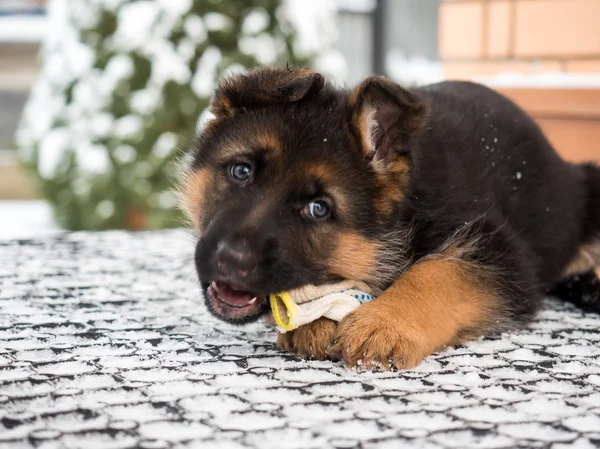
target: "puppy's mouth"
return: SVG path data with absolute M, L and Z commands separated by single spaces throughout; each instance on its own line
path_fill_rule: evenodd
M 218 281 L 214 281 L 206 288 L 206 297 L 211 309 L 218 317 L 230 322 L 241 323 L 252 321 L 260 316 L 262 311 L 267 305 L 267 295 L 263 294 L 258 294 L 247 291 L 230 284 Z

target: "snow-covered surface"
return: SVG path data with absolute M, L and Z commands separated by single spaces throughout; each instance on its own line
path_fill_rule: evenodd
M 376 5 L 376 0 L 337 0 L 337 6 L 339 10 L 354 12 L 359 13 L 370 13 L 375 9 Z
M 495 88 L 504 88 L 508 87 L 527 88 L 600 88 L 600 74 L 596 73 L 573 73 L 551 72 L 535 74 L 528 74 L 507 72 L 491 76 L 487 76 L 477 77 L 475 80 Z
M 551 301 L 530 329 L 497 338 L 486 339 L 430 357 L 416 370 L 391 373 L 364 373 L 348 370 L 339 363 L 303 361 L 274 349 L 275 332 L 259 323 L 243 328 L 229 326 L 209 316 L 199 297 L 192 265 L 194 240 L 183 230 L 153 233 L 77 233 L 50 238 L 0 243 L 0 447 L 5 448 L 280 448 L 554 448 L 592 448 L 600 438 L 600 317 Z
M 414 85 L 423 85 L 443 81 L 444 78 L 442 64 L 438 61 L 432 61 L 422 57 L 408 57 L 401 52 L 396 50 L 388 53 L 386 57 L 386 69 L 389 74 L 390 78 L 399 83 L 407 86 Z
M 55 233 L 60 232 L 53 219 L 52 211 L 50 205 L 44 201 L 7 201 L 0 200 L 0 240 L 14 239 L 19 238 L 33 238 Z
M 47 33 L 48 25 L 47 18 L 43 16 L 23 15 L 7 16 L 0 16 L 0 43 L 5 42 L 11 43 L 14 42 L 39 42 L 44 39 Z

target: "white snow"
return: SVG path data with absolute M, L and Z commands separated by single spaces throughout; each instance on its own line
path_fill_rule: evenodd
M 252 432 L 277 427 L 282 427 L 284 424 L 284 419 L 267 414 L 254 413 L 255 419 L 249 420 L 246 415 L 241 414 L 237 415 L 233 414 L 226 417 L 218 417 L 212 421 L 219 427 L 226 430 L 230 429 L 234 430 L 238 429 L 243 431 Z
M 217 47 L 211 46 L 204 51 L 198 63 L 197 69 L 191 81 L 192 88 L 195 94 L 201 97 L 206 97 L 211 95 L 215 86 L 216 70 L 222 58 L 221 52 Z
M 117 54 L 110 58 L 108 62 L 105 70 L 106 74 L 116 80 L 118 80 L 130 78 L 134 71 L 134 66 L 132 58 L 127 54 Z
M 315 67 L 326 75 L 340 81 L 345 78 L 347 67 L 339 51 L 333 48 L 339 36 L 335 20 L 337 13 L 337 5 L 335 0 L 284 0 L 278 15 L 281 20 L 286 20 L 293 24 L 298 33 L 297 38 L 294 42 L 294 49 L 299 56 L 307 56 L 318 55 Z
M 114 130 L 114 135 L 120 139 L 125 139 L 134 137 L 140 134 L 143 128 L 143 123 L 142 118 L 136 115 L 129 114 L 118 119 L 115 123 Z
M 120 8 L 117 20 L 117 28 L 112 39 L 114 46 L 125 51 L 136 49 L 143 49 L 149 40 L 152 40 L 152 27 L 156 22 L 160 11 L 158 3 L 151 1 L 138 1 L 125 4 Z
M 169 14 L 176 17 L 180 17 L 188 12 L 192 6 L 194 0 L 158 0 L 158 2 L 165 11 Z
M 177 141 L 177 135 L 171 132 L 166 132 L 161 134 L 157 140 L 152 148 L 151 152 L 158 157 L 162 159 L 166 157 L 172 153 L 176 149 Z
M 69 131 L 65 128 L 53 128 L 46 134 L 45 138 L 41 141 L 40 146 L 38 162 L 38 171 L 41 177 L 47 179 L 51 179 L 53 176 L 64 155 L 64 148 L 68 145 L 69 139 Z
M 189 397 L 184 399 L 179 402 L 179 405 L 186 410 L 194 413 L 201 412 L 209 412 L 217 416 L 228 415 L 233 412 L 241 412 L 248 411 L 251 406 L 232 395 L 215 395 L 210 396 L 206 395 L 201 395 Z
M 4 245 L 0 255 L 20 267 L 10 276 L 0 270 L 0 280 L 9 286 L 0 290 L 0 330 L 0 374 L 9 384 L 0 396 L 2 414 L 34 420 L 22 412 L 42 412 L 39 418 L 9 431 L 30 447 L 27 437 L 36 427 L 61 430 L 60 444 L 82 447 L 117 447 L 138 444 L 126 439 L 132 430 L 143 439 L 157 438 L 176 446 L 207 447 L 203 440 L 244 442 L 247 447 L 277 448 L 379 447 L 379 443 L 407 443 L 407 447 L 535 447 L 557 441 L 568 443 L 581 436 L 594 437 L 599 419 L 594 413 L 600 403 L 597 354 L 573 350 L 571 346 L 596 347 L 598 316 L 563 310 L 553 302 L 530 329 L 474 342 L 466 346 L 434 354 L 416 369 L 387 373 L 358 372 L 332 362 L 302 361 L 284 356 L 273 347 L 274 333 L 262 324 L 239 328 L 216 321 L 198 301 L 197 285 L 188 268 L 191 240 L 187 234 L 176 231 L 156 234 L 100 233 L 76 233 L 42 244 Z M 109 445 L 103 438 L 109 429 L 115 435 Z M 90 410 L 89 419 L 77 410 Z M 34 279 L 36 295 L 29 294 Z
M 518 424 L 513 424 L 501 425 L 499 428 L 500 432 L 510 437 L 516 438 L 535 439 L 549 442 L 558 442 L 573 440 L 578 434 L 574 433 L 559 431 L 550 425 L 546 425 L 537 423 L 520 423 Z
M 201 17 L 194 15 L 192 15 L 185 19 L 183 26 L 186 33 L 194 42 L 198 44 L 202 43 L 206 40 L 207 36 L 207 32 L 203 21 Z
M 96 211 L 100 217 L 104 218 L 108 218 L 114 214 L 114 202 L 110 200 L 101 200 L 96 207 Z
M 460 408 L 453 411 L 454 415 L 462 419 L 469 421 L 477 421 L 493 423 L 512 422 L 519 422 L 526 418 L 527 415 L 523 412 L 517 411 L 507 407 L 493 407 L 486 405 L 481 406 Z
M 204 23 L 206 27 L 209 31 L 218 31 L 227 29 L 233 26 L 232 20 L 227 16 L 223 14 L 216 12 L 210 12 L 204 15 Z
M 355 422 L 351 422 L 333 423 L 321 426 L 320 431 L 331 437 L 338 438 L 358 439 L 369 438 L 383 438 L 395 436 L 396 431 L 391 429 L 382 429 L 380 425 L 376 422 L 372 421 L 364 422 L 359 421 Z M 410 418 L 408 417 L 407 421 L 410 422 Z M 349 446 L 353 448 L 357 446 Z
M 590 415 L 567 418 L 563 422 L 564 425 L 573 430 L 579 432 L 597 432 L 600 427 L 600 417 L 595 414 L 588 414 Z
M 130 101 L 130 105 L 133 111 L 139 114 L 145 115 L 148 114 L 158 106 L 162 99 L 161 92 L 157 86 L 149 86 L 148 88 L 136 91 L 131 94 Z
M 44 39 L 48 32 L 48 21 L 45 17 L 33 16 L 17 16 L 10 16 L 0 17 L 0 42 L 38 42 Z
M 330 0 L 305 0 L 301 1 L 285 0 L 282 7 L 282 13 L 285 14 L 286 19 L 293 23 L 298 31 L 299 37 L 294 46 L 299 55 L 306 56 L 316 53 L 324 46 L 335 41 L 338 37 L 336 28 L 332 22 L 332 19 L 335 15 L 337 11 L 335 2 Z
M 0 201 L 0 217 L 11 217 L 7 219 L 0 220 L 0 240 L 38 237 L 51 234 L 55 234 L 60 231 L 54 221 L 51 208 L 49 204 L 43 201 Z
M 278 43 L 274 37 L 267 33 L 261 33 L 254 36 L 244 36 L 239 39 L 238 44 L 240 50 L 243 54 L 254 56 L 260 63 L 265 65 L 274 63 L 282 45 L 277 45 Z
M 152 63 L 152 67 L 150 83 L 154 85 L 162 85 L 171 80 L 183 85 L 188 83 L 193 75 L 186 62 L 177 51 L 177 50 L 171 42 L 157 40 L 153 45 L 150 51 Z
M 552 449 L 596 449 L 597 445 L 593 443 L 587 438 L 580 438 L 575 441 L 563 444 L 557 443 L 552 445 Z
M 442 65 L 439 61 L 432 61 L 422 57 L 407 57 L 400 50 L 395 50 L 389 52 L 386 56 L 386 68 L 390 77 L 399 83 L 407 85 L 420 85 L 438 82 L 444 80 Z
M 376 0 L 337 0 L 338 9 L 342 10 L 363 13 L 368 13 L 373 11 L 376 5 Z
M 510 73 L 506 72 L 491 76 L 476 77 L 475 80 L 495 88 L 513 87 L 520 88 L 583 88 L 596 88 L 600 87 L 600 74 L 566 73 L 561 72 L 534 74 Z
M 446 415 L 435 413 L 419 412 L 417 413 L 408 413 L 391 416 L 384 418 L 385 422 L 394 427 L 402 429 L 421 429 L 431 431 L 437 431 L 446 430 L 463 427 L 463 424 L 461 420 L 456 420 Z
M 37 372 L 42 374 L 46 374 L 58 376 L 63 375 L 74 375 L 88 373 L 93 371 L 96 369 L 94 367 L 88 364 L 79 362 L 60 362 L 46 365 L 42 367 L 37 368 Z
M 245 34 L 255 34 L 259 33 L 265 29 L 269 24 L 269 16 L 267 12 L 264 8 L 254 8 L 245 18 L 242 24 L 242 32 Z

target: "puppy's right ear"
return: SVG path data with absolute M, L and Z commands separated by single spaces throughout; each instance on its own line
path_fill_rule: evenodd
M 298 101 L 315 94 L 321 90 L 324 84 L 324 79 L 321 74 L 305 68 L 279 68 L 267 67 L 252 70 L 246 73 L 227 77 L 219 82 L 210 105 L 210 110 L 217 118 L 231 116 L 248 109 L 256 109 L 280 103 L 289 103 Z

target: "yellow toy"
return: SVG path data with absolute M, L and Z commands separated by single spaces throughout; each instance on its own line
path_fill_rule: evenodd
M 364 303 L 375 299 L 369 286 L 362 282 L 349 280 L 338 283 L 320 286 L 308 285 L 297 289 L 270 295 L 270 302 L 273 318 L 278 330 L 282 333 L 296 329 L 300 326 L 311 322 L 321 317 L 325 317 L 335 321 L 338 321 Z

